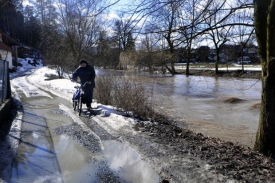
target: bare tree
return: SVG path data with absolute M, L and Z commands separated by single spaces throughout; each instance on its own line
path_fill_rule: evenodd
M 247 43 L 252 41 L 251 39 L 255 33 L 254 29 L 253 17 L 253 7 L 249 5 L 245 6 L 243 7 L 243 2 L 239 1 L 238 0 L 237 5 L 237 6 L 242 7 L 244 8 L 241 8 L 236 10 L 231 18 L 230 22 L 229 23 L 232 27 L 230 39 L 231 43 L 235 44 L 240 45 L 240 49 L 237 51 L 237 55 L 235 59 L 236 61 L 240 56 L 243 58 L 244 55 L 243 49 L 244 51 L 245 47 L 246 49 Z M 244 66 L 243 59 L 241 58 L 242 70 L 244 73 Z M 234 24 L 230 23 L 232 22 L 236 23 Z M 253 25 L 253 26 L 249 26 L 252 25 Z
M 38 17 L 40 18 L 41 24 L 45 25 L 48 24 L 49 24 L 49 22 L 54 20 L 56 17 L 56 9 L 53 3 L 53 0 L 35 0 L 35 5 L 37 12 Z
M 206 34 L 207 37 L 213 42 L 216 54 L 215 71 L 216 74 L 218 74 L 219 70 L 218 72 L 219 65 L 221 61 L 221 57 L 220 56 L 221 52 L 221 48 L 225 45 L 228 40 L 229 42 L 229 38 L 232 34 L 232 25 L 228 26 L 221 27 L 217 29 L 210 29 Z M 205 22 L 208 27 L 212 27 L 212 25 L 217 25 L 217 21 L 218 23 L 221 17 L 222 18 L 224 17 L 221 15 L 224 7 L 226 3 L 226 0 L 222 1 L 218 1 L 220 2 L 213 1 L 213 2 L 211 5 L 211 9 L 212 10 L 208 11 L 209 16 L 205 19 Z M 220 25 L 225 25 L 226 23 L 226 21 L 222 22 L 221 21 Z
M 139 66 L 140 67 L 144 66 L 148 68 L 149 72 L 153 72 L 153 69 L 155 65 L 153 58 L 152 59 L 153 53 L 153 42 L 152 37 L 149 33 L 147 34 L 146 34 L 144 39 L 142 39 L 141 44 L 141 50 L 139 54 L 140 55 L 137 61 L 137 63 Z
M 106 9 L 112 5 L 108 1 L 92 0 L 84 0 L 80 1 L 76 0 L 59 0 L 58 7 L 60 25 L 61 31 L 65 34 L 66 42 L 73 59 L 75 60 L 75 66 L 80 58 L 85 58 L 89 60 L 92 59 L 90 55 L 86 54 L 89 50 L 87 49 L 93 49 L 96 45 L 97 41 L 99 37 L 100 30 L 100 16 Z
M 101 31 L 99 37 L 99 39 L 97 45 L 97 53 L 94 55 L 96 56 L 95 61 L 95 65 L 99 66 L 97 67 L 110 68 L 116 68 L 119 63 L 119 50 L 117 47 L 113 47 L 115 40 L 112 39 L 112 37 L 109 37 L 106 31 Z
M 93 4 L 93 2 L 88 0 L 89 1 L 82 1 L 70 0 L 66 1 L 64 0 L 60 0 L 58 6 L 60 14 L 61 27 L 66 36 L 66 45 L 68 46 L 76 65 L 80 58 L 84 58 L 84 50 L 88 47 L 93 48 L 95 45 L 98 38 L 99 28 L 97 21 L 97 16 L 93 13 L 98 11 L 97 4 Z M 82 10 L 86 9 L 86 11 Z
M 184 1 L 177 1 L 169 0 L 165 2 L 157 1 L 148 1 L 151 5 L 155 3 L 155 7 L 152 9 L 150 9 L 150 11 L 154 10 L 150 15 L 152 20 L 150 25 L 151 29 L 152 30 L 148 30 L 153 33 L 160 34 L 160 38 L 159 41 L 163 52 L 170 52 L 168 53 L 172 56 L 171 58 L 166 60 L 162 60 L 162 64 L 172 75 L 176 74 L 175 66 L 175 62 L 177 59 L 177 57 L 175 57 L 177 51 L 179 40 L 178 42 L 179 36 L 178 38 L 179 33 L 175 31 L 177 24 L 178 26 L 178 19 L 180 10 L 181 12 L 182 2 Z
M 133 10 L 133 14 L 138 14 L 139 20 L 140 22 L 150 16 L 151 24 L 151 28 L 150 32 L 161 35 L 159 41 L 163 48 L 163 51 L 168 52 L 173 57 L 167 60 L 163 64 L 169 71 L 172 75 L 176 74 L 174 64 L 178 59 L 178 50 L 183 47 L 186 47 L 189 53 L 186 74 L 189 75 L 189 63 L 191 55 L 191 50 L 196 38 L 200 33 L 198 34 L 200 25 L 203 24 L 203 19 L 209 6 L 213 0 L 196 0 L 188 1 L 184 0 L 176 1 L 171 0 L 165 1 L 145 0 L 140 3 L 138 7 Z
M 275 43 L 275 4 L 275 0 L 255 0 L 254 3 L 255 29 L 259 48 L 259 52 L 262 68 L 262 90 L 261 105 L 259 125 L 257 133 L 255 142 L 254 149 L 261 152 L 266 155 L 274 157 L 275 153 L 275 148 L 274 144 L 275 138 L 275 112 L 275 83 L 274 85 L 275 78 Z
M 131 67 L 128 68 L 132 68 L 135 67 L 136 61 L 136 59 L 132 60 L 134 58 L 136 58 L 136 46 L 134 34 L 135 30 L 135 21 L 131 16 L 127 18 L 124 18 L 124 13 L 122 13 L 120 19 L 115 20 L 114 27 L 114 35 L 113 37 L 116 43 L 116 45 L 114 45 L 118 48 L 119 60 L 119 64 L 117 65 L 117 69 L 127 69 L 130 63 Z M 129 62 L 129 59 L 133 61 Z
M 117 40 L 118 46 L 120 51 L 133 50 L 135 50 L 135 40 L 133 37 L 133 33 L 135 29 L 134 25 L 131 19 L 126 19 L 122 17 L 120 17 L 120 20 L 116 20 L 115 23 L 114 33 Z
M 190 73 L 189 72 L 189 67 L 191 56 L 192 47 L 196 44 L 196 40 L 200 35 L 201 37 L 201 29 L 204 29 L 202 25 L 205 24 L 205 17 L 207 14 L 209 8 L 213 0 L 191 0 L 193 1 L 187 1 L 180 16 L 180 24 L 175 31 L 181 32 L 179 33 L 183 36 L 181 36 L 182 45 L 186 48 L 187 58 L 186 73 L 187 77 Z
M 155 38 L 154 34 L 149 33 L 148 32 L 143 40 L 142 38 L 141 44 L 141 48 L 138 52 L 138 54 L 137 65 L 140 67 L 144 66 L 144 67 L 148 68 L 149 72 L 151 73 L 155 71 L 155 69 L 160 70 L 164 75 L 166 71 L 165 65 L 167 64 L 162 64 L 168 62 L 168 60 L 172 57 L 171 54 L 168 54 L 166 53 L 156 45 L 159 45 L 156 43 L 160 40 Z

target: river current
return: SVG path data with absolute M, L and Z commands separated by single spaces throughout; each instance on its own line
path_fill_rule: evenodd
M 219 78 L 199 76 L 195 76 L 175 75 L 176 76 L 158 74 L 150 75 L 147 73 L 133 73 L 129 75 L 119 71 L 105 71 L 97 70 L 98 75 L 105 74 L 116 74 L 135 79 L 145 84 L 154 94 L 153 100 L 160 112 L 171 117 L 178 122 L 178 125 L 192 130 L 197 133 L 201 133 L 207 136 L 215 137 L 236 143 L 252 147 L 254 143 L 259 120 L 259 108 L 261 92 L 261 81 L 256 79 L 230 78 Z

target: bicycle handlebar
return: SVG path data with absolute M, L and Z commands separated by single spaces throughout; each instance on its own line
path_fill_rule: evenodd
M 75 82 L 78 84 L 79 84 L 82 86 L 75 86 L 74 88 L 78 88 L 83 87 L 81 88 L 85 87 L 88 82 L 89 81 L 86 82 L 82 85 L 80 84 L 82 83 L 78 83 L 77 81 L 73 80 L 70 81 Z
M 85 82 L 82 87 L 86 87 L 84 86 L 89 82 Z

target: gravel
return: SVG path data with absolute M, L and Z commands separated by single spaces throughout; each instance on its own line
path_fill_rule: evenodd
M 205 161 L 208 170 L 212 170 L 230 179 L 245 183 L 264 182 L 275 182 L 275 161 L 271 157 L 267 157 L 259 153 L 254 151 L 248 147 L 238 145 L 231 142 L 223 141 L 217 138 L 207 137 L 200 133 L 197 134 L 189 130 L 180 128 L 175 125 L 169 119 L 163 118 L 165 119 L 160 119 L 161 123 L 142 123 L 144 122 L 137 123 L 135 128 L 150 136 L 157 144 L 165 146 L 165 153 L 169 152 L 175 156 L 175 159 L 180 160 L 180 157 L 190 156 Z M 194 166 L 201 166 L 195 163 Z M 173 167 L 177 168 L 181 169 L 181 167 Z

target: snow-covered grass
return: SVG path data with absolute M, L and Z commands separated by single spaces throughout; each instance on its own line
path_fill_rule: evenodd
M 196 64 L 190 64 L 189 69 L 194 70 L 210 70 L 214 71 L 215 69 L 215 65 L 214 63 L 204 64 L 198 63 L 194 63 Z M 222 71 L 235 71 L 240 70 L 242 69 L 242 65 L 235 63 L 233 63 L 228 65 L 224 64 L 220 64 L 219 66 L 219 70 Z M 244 66 L 244 70 L 247 71 L 261 71 L 261 65 L 253 65 L 245 64 Z M 186 63 L 176 63 L 175 65 L 175 69 L 178 70 L 185 70 L 186 68 Z

